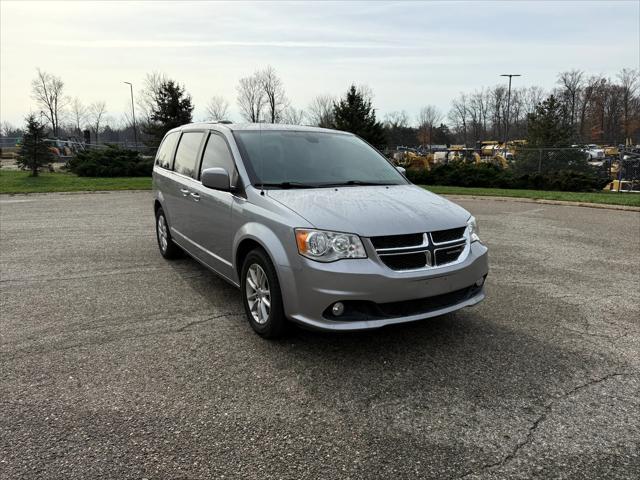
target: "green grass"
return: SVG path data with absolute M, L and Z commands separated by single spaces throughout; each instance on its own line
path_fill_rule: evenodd
M 509 189 L 487 188 L 475 188 L 440 186 L 424 186 L 422 187 L 437 194 L 491 196 L 511 197 L 579 202 L 603 204 L 623 205 L 640 207 L 640 193 L 594 192 L 573 192 L 551 191 L 531 190 Z
M 149 190 L 151 186 L 151 177 L 127 177 L 105 178 L 81 177 L 68 173 L 42 173 L 37 177 L 30 177 L 28 172 L 0 170 L 0 193 L 32 193 L 55 192 L 120 190 Z M 422 186 L 437 194 L 464 195 L 495 196 L 570 201 L 579 202 L 633 206 L 640 207 L 640 194 L 631 193 L 599 192 L 571 192 L 482 188 L 475 188 L 440 186 Z
M 106 178 L 80 177 L 70 173 L 40 173 L 38 177 L 31 177 L 28 172 L 0 170 L 0 193 L 30 193 L 53 192 L 88 191 L 123 190 L 149 190 L 151 186 L 151 177 L 124 177 Z

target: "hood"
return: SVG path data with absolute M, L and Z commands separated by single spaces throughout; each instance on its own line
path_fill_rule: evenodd
M 396 185 L 394 186 L 371 186 L 307 189 L 267 190 L 268 196 L 300 215 L 317 228 L 321 229 L 353 233 L 366 237 L 424 232 L 440 230 L 465 226 L 469 213 L 461 207 L 416 185 Z

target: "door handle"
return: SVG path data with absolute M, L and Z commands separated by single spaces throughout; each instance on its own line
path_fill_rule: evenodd
M 194 200 L 195 201 L 199 201 L 200 199 L 200 195 L 197 193 L 193 192 L 190 194 Z
M 181 192 L 183 196 L 187 196 L 189 194 L 189 190 L 187 189 L 182 189 L 181 187 L 180 192 Z

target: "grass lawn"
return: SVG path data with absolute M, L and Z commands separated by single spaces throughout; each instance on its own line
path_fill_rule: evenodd
M 120 190 L 149 190 L 151 186 L 151 177 L 125 177 L 107 178 L 79 177 L 70 173 L 42 173 L 37 177 L 30 177 L 28 172 L 0 170 L 0 193 L 32 193 L 55 192 Z M 628 193 L 594 192 L 568 192 L 529 190 L 457 187 L 439 186 L 422 186 L 436 194 L 492 196 L 512 197 L 569 201 L 633 206 L 640 207 L 640 194 Z
M 572 192 L 529 190 L 486 188 L 475 188 L 440 186 L 422 186 L 435 194 L 463 195 L 494 196 L 554 200 L 558 200 L 578 202 L 621 205 L 640 207 L 640 193 L 592 192 Z
M 122 190 L 149 190 L 151 186 L 151 177 L 127 177 L 105 178 L 79 177 L 70 173 L 40 173 L 38 177 L 30 177 L 28 172 L 0 170 L 0 193 L 29 193 L 52 192 Z

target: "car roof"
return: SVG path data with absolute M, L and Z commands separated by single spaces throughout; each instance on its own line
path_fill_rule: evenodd
M 197 122 L 183 125 L 173 129 L 169 132 L 195 130 L 204 128 L 209 129 L 237 131 L 297 131 L 323 133 L 338 133 L 346 135 L 353 135 L 352 133 L 336 130 L 317 127 L 297 125 L 285 124 L 253 123 L 232 123 L 210 122 Z

